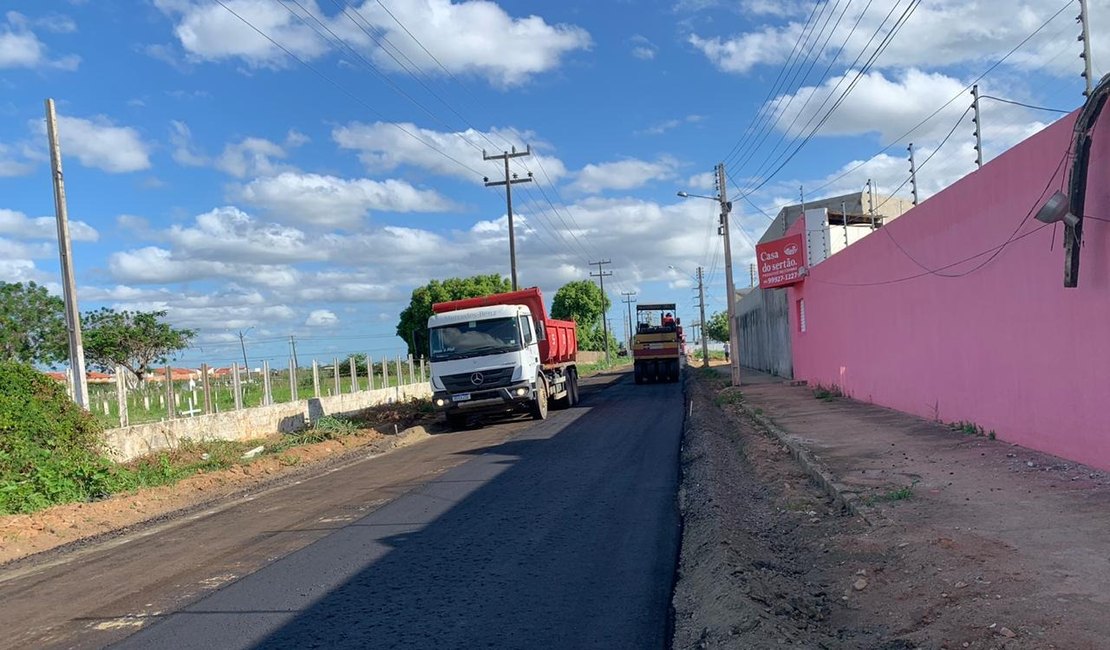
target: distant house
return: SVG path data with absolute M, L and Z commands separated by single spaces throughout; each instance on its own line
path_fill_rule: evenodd
M 198 369 L 182 368 L 171 368 L 170 371 L 172 381 L 180 381 L 197 380 L 201 379 L 201 373 Z M 145 381 L 155 381 L 153 382 L 165 381 L 165 368 L 160 368 L 148 372 L 145 377 Z

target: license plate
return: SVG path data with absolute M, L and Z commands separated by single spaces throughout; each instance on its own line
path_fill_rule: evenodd
M 471 393 L 462 393 L 458 394 L 452 396 L 452 401 L 457 402 L 467 401 L 471 399 Z

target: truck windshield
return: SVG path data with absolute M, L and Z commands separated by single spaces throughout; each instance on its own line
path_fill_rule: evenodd
M 430 332 L 430 344 L 431 360 L 438 361 L 521 350 L 520 337 L 516 319 L 512 317 L 464 322 L 432 328 Z

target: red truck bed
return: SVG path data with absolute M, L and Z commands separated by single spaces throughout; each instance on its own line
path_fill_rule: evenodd
M 517 291 L 474 298 L 432 304 L 433 312 L 438 314 L 472 308 L 496 305 L 523 305 L 528 307 L 535 322 L 542 323 L 546 336 L 539 344 L 540 361 L 544 365 L 562 364 L 575 361 L 577 349 L 576 325 L 574 321 L 560 320 L 548 318 L 540 290 L 535 287 Z

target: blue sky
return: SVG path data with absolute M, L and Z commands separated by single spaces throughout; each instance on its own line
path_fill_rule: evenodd
M 408 0 L 72 0 L 7 2 L 0 20 L 0 281 L 39 281 L 57 291 L 59 274 L 42 100 L 56 99 L 81 308 L 166 309 L 172 322 L 202 333 L 182 362 L 225 364 L 240 358 L 237 333 L 244 329 L 252 366 L 264 358 L 284 365 L 292 334 L 301 360 L 368 352 L 378 357 L 403 351 L 393 327 L 413 288 L 435 278 L 509 271 L 504 190 L 483 187 L 482 178 L 500 173 L 481 153 L 531 145 L 535 156 L 515 160 L 513 170 L 536 181 L 514 187 L 520 281 L 552 294 L 565 282 L 589 277 L 589 262 L 607 258 L 613 323 L 623 334 L 622 290 L 652 302 L 675 301 L 687 323 L 697 318 L 691 276 L 698 265 L 707 268 L 709 312 L 725 309 L 723 264 L 712 201 L 677 198 L 677 190 L 713 195 L 712 167 L 724 159 L 733 198 L 733 250 L 737 286 L 746 286 L 752 246 L 781 205 L 797 202 L 799 186 L 814 198 L 860 190 L 869 177 L 884 194 L 907 181 L 906 144 L 914 141 L 923 199 L 975 169 L 967 85 L 994 66 L 979 82 L 983 95 L 1069 111 L 1082 103 L 1076 3 L 1041 0 L 916 0 L 565 2 Z M 982 101 L 984 148 L 988 160 L 1060 116 L 992 99 Z M 1106 71 L 1110 52 L 1103 41 L 1110 0 L 1091 1 L 1095 77 Z M 868 67 L 863 67 L 902 15 L 906 17 Z M 850 86 L 835 112 L 825 113 Z

